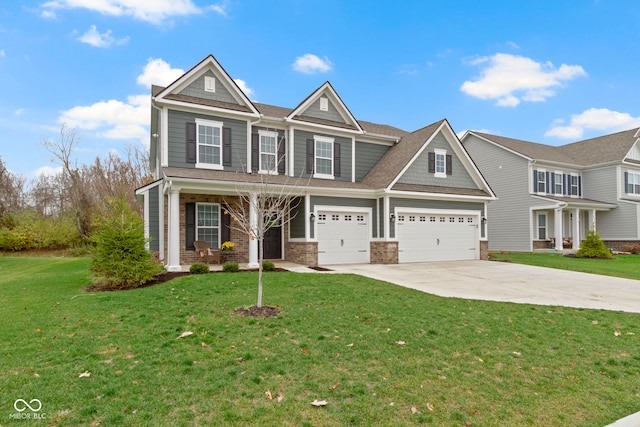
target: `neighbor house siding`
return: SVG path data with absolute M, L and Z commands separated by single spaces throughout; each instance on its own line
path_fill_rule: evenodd
M 434 137 L 434 138 L 427 147 L 400 178 L 397 182 L 406 184 L 429 185 L 473 189 L 477 189 L 478 187 L 473 180 L 441 132 Z M 442 178 L 435 177 L 433 173 L 428 173 L 428 158 L 429 152 L 433 152 L 436 149 L 446 150 L 447 154 L 452 156 L 452 174 Z
M 540 200 L 535 200 L 530 197 L 528 160 L 471 135 L 465 139 L 464 146 L 497 196 L 497 200 L 490 202 L 488 206 L 487 226 L 488 230 L 489 250 L 524 251 L 530 251 L 532 237 L 530 233 L 531 228 L 530 219 L 530 206 L 542 204 Z
M 227 88 L 223 85 L 223 80 L 219 78 L 212 71 L 208 71 L 198 78 L 192 83 L 181 91 L 179 95 L 183 95 L 212 100 L 220 101 L 238 105 L 238 103 Z M 215 79 L 215 92 L 209 92 L 204 90 L 204 84 L 205 76 L 214 77 Z
M 382 157 L 390 147 L 385 145 L 367 143 L 356 141 L 355 146 L 355 178 L 356 182 L 362 181 L 365 176 Z
M 377 216 L 378 218 L 376 207 L 377 203 L 377 199 L 344 198 L 340 197 L 313 196 L 312 195 L 310 205 L 310 211 L 313 212 L 316 205 L 342 207 L 357 207 L 370 208 L 372 213 L 371 214 L 370 222 L 371 226 L 371 235 L 373 238 L 377 238 Z
M 232 167 L 225 167 L 225 171 L 243 171 L 241 163 L 246 162 L 247 156 L 247 124 L 245 121 L 180 111 L 169 110 L 168 118 L 169 126 L 168 141 L 169 139 L 168 152 L 168 166 L 172 167 L 195 168 L 195 164 L 186 162 L 186 122 L 194 122 L 196 118 L 201 119 L 222 122 L 224 127 L 231 129 L 232 149 L 231 155 Z
M 340 144 L 341 164 L 340 176 L 335 178 L 336 181 L 340 181 L 351 182 L 351 169 L 352 147 L 351 138 L 342 137 L 320 132 L 312 132 L 300 130 L 294 130 L 294 169 L 298 175 L 299 171 L 304 171 L 304 176 L 308 176 L 306 167 L 307 155 L 306 150 L 307 146 L 306 139 L 312 139 L 316 136 L 322 136 L 334 139 L 334 144 Z

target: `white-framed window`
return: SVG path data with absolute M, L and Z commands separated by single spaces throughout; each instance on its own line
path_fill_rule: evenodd
M 537 229 L 538 239 L 541 240 L 546 240 L 547 238 L 547 214 L 545 213 L 541 213 L 537 215 Z
M 220 205 L 212 203 L 196 203 L 196 240 L 203 240 L 207 242 L 214 248 L 220 247 Z
M 211 121 L 208 120 L 196 119 L 197 130 L 196 134 L 197 150 L 197 162 L 196 166 L 199 167 L 214 169 L 222 169 L 222 131 L 223 123 Z
M 446 150 L 436 149 L 434 150 L 435 156 L 435 177 L 446 177 L 446 154 L 447 154 Z
M 215 78 L 211 76 L 205 76 L 204 79 L 204 90 L 207 92 L 211 92 L 215 93 Z
M 624 191 L 628 194 L 640 195 L 640 174 L 638 173 L 627 172 L 627 187 Z
M 578 196 L 579 194 L 579 180 L 577 175 L 570 175 L 570 194 L 573 196 Z
M 555 172 L 554 175 L 554 193 L 557 194 L 563 194 L 563 176 L 562 172 Z
M 539 193 L 545 193 L 546 191 L 546 171 L 542 170 L 538 170 L 536 176 L 537 174 L 537 186 L 536 191 Z
M 315 146 L 314 155 L 315 172 L 314 177 L 334 179 L 333 163 L 334 155 L 334 140 L 335 139 L 321 136 L 314 136 L 314 142 Z
M 328 111 L 328 98 L 324 97 L 321 97 L 320 100 L 320 110 L 323 111 Z
M 277 174 L 277 153 L 278 149 L 277 144 L 278 136 L 277 132 L 259 130 L 259 148 L 260 152 L 259 156 L 259 171 L 264 173 Z

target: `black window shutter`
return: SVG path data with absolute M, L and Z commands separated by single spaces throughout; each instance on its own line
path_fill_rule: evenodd
M 582 197 L 581 178 L 581 176 L 578 176 L 578 196 L 581 197 Z
M 334 151 L 334 163 L 333 167 L 334 171 L 334 176 L 336 177 L 340 177 L 341 175 L 341 147 L 339 143 L 334 143 L 333 147 Z
M 278 165 L 277 169 L 279 174 L 285 174 L 286 170 L 285 152 L 286 148 L 286 142 L 284 137 L 279 137 L 278 140 L 279 140 L 277 150 L 277 159 Z
M 231 232 L 230 228 L 231 220 L 231 215 L 224 205 L 222 210 L 221 227 L 221 242 L 223 243 L 231 240 Z
M 196 134 L 197 130 L 195 122 L 186 122 L 186 163 L 196 163 L 197 159 L 196 150 L 197 152 L 196 139 Z
M 452 155 L 446 155 L 446 175 L 452 175 Z
M 231 128 L 223 127 L 222 132 L 222 150 L 223 166 L 232 166 L 232 143 L 231 145 L 232 137 L 232 133 Z
M 629 185 L 628 172 L 624 172 L 624 189 L 625 193 L 631 193 L 631 191 L 629 191 Z
M 185 238 L 186 242 L 185 249 L 189 251 L 195 250 L 193 244 L 196 238 L 196 203 L 185 203 Z
M 428 173 L 435 173 L 435 152 L 429 152 L 428 155 Z
M 551 173 L 553 174 L 550 174 L 551 180 L 550 184 L 551 188 L 550 194 L 551 193 L 555 194 L 555 173 Z
M 538 190 L 538 179 L 537 170 L 533 170 L 533 192 L 537 192 Z
M 259 169 L 259 157 L 260 153 L 259 148 L 259 134 L 253 133 L 251 141 L 251 170 L 256 173 Z
M 566 174 L 563 174 L 563 195 L 567 195 L 571 193 L 570 192 L 568 180 L 567 178 L 568 178 Z
M 546 178 L 545 182 L 546 188 L 545 192 L 547 193 L 551 193 L 550 186 L 550 174 L 547 170 L 546 172 Z
M 307 139 L 306 142 L 306 153 L 307 161 L 306 163 L 307 173 L 310 174 L 314 173 L 315 166 L 314 164 L 315 160 L 314 147 L 314 139 Z

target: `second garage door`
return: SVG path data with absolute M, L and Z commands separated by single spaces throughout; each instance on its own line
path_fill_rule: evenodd
M 479 242 L 478 233 L 478 216 L 472 215 L 436 213 L 399 212 L 396 218 L 396 236 L 399 243 L 399 262 L 415 262 L 457 260 L 469 260 L 478 259 Z
M 317 217 L 318 263 L 322 265 L 333 264 L 358 263 L 370 263 L 369 217 L 368 213 L 329 211 L 319 211 Z

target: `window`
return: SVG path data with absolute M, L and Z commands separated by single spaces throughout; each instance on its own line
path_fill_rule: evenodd
M 574 196 L 578 196 L 579 194 L 579 183 L 578 176 L 574 175 L 570 175 L 570 183 L 571 195 Z
M 627 176 L 626 193 L 631 194 L 640 195 L 640 174 L 628 172 L 626 174 Z
M 547 238 L 547 215 L 545 214 L 538 214 L 537 219 L 538 239 L 541 240 L 546 240 Z
M 315 150 L 315 156 L 314 160 L 315 166 L 315 172 L 314 177 L 333 178 L 333 160 L 334 156 L 333 149 L 334 142 L 333 138 L 314 136 Z
M 351 221 L 352 219 L 352 215 L 345 215 L 344 218 L 345 221 Z
M 323 111 L 328 111 L 328 98 L 324 97 L 321 97 L 320 100 L 320 110 Z
M 537 186 L 536 191 L 540 193 L 545 193 L 546 191 L 546 172 L 544 171 L 538 170 L 537 173 Z
M 197 147 L 197 164 L 202 167 L 217 168 L 222 169 L 222 123 L 203 120 L 196 120 L 197 130 L 196 139 Z
M 435 151 L 435 177 L 446 177 L 446 151 L 437 149 Z
M 196 203 L 196 240 L 203 240 L 207 242 L 214 248 L 220 247 L 220 207 L 218 204 L 204 203 Z
M 272 174 L 277 174 L 277 139 L 278 135 L 277 132 L 259 131 L 259 148 L 260 152 L 259 169 L 262 172 L 266 172 Z
M 556 172 L 554 175 L 554 193 L 557 194 L 563 194 L 563 174 L 560 172 Z
M 318 216 L 318 220 L 321 221 L 326 221 L 326 214 L 319 214 Z
M 215 92 L 215 78 L 210 76 L 205 76 L 204 79 L 204 90 L 207 92 Z

